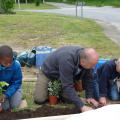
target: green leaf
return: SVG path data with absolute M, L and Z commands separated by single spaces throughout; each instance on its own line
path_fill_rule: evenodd
M 55 81 L 50 81 L 48 84 L 48 91 L 49 95 L 53 95 L 59 97 L 59 96 L 61 89 L 61 84 L 59 80 L 53 80 Z
M 5 82 L 0 82 L 0 87 L 4 88 L 2 87 L 7 86 L 9 85 L 9 84 Z
M 9 84 L 3 81 L 4 82 L 0 82 L 0 95 L 2 95 L 2 94 L 5 90 L 2 88 L 9 85 Z

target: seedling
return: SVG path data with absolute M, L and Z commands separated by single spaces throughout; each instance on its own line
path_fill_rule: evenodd
M 5 91 L 4 87 L 10 85 L 8 83 L 4 82 L 0 82 L 0 96 L 2 96 L 4 91 Z M 1 107 L 1 102 L 0 104 L 0 109 Z
M 10 85 L 8 83 L 4 82 L 0 82 L 0 97 L 2 95 L 5 90 L 4 91 L 4 87 Z

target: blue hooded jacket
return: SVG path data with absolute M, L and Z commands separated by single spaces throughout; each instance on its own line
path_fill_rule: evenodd
M 115 81 L 113 80 L 118 79 L 120 78 L 120 74 L 118 71 L 117 73 L 116 67 L 116 63 L 114 63 L 118 60 L 117 59 L 113 59 L 108 61 L 97 70 L 99 82 L 99 87 L 100 97 L 106 97 L 109 89 L 109 86 L 113 84 Z
M 22 74 L 21 67 L 20 63 L 16 60 L 15 59 L 10 67 L 4 67 L 0 65 L 0 82 L 3 81 L 7 82 L 9 85 L 9 86 L 4 89 L 7 90 L 3 93 L 5 94 L 7 98 L 9 98 L 21 87 L 22 81 Z

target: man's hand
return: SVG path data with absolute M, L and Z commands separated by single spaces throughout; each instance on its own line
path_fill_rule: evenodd
M 88 98 L 87 100 L 86 98 L 87 103 L 94 105 L 96 107 L 100 106 L 99 105 L 99 104 L 96 100 L 92 98 Z
M 93 110 L 93 108 L 86 106 L 82 106 L 84 107 L 80 108 L 80 111 L 83 112 L 91 110 Z
M 4 94 L 0 96 L 0 103 L 4 102 L 6 97 Z
M 102 97 L 99 99 L 99 103 L 103 106 L 105 106 L 107 104 L 107 100 L 106 97 Z

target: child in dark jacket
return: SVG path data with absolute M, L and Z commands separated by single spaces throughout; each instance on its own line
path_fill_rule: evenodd
M 97 80 L 99 84 L 98 83 L 99 90 L 98 88 L 99 92 L 98 90 L 99 95 L 96 96 L 99 96 L 99 100 L 98 98 L 100 104 L 105 105 L 107 104 L 107 98 L 108 98 L 115 101 L 116 100 L 120 100 L 120 90 L 119 92 L 120 86 L 120 58 L 118 59 L 113 59 L 106 62 L 101 66 L 97 69 Z
M 0 82 L 4 82 L 3 81 L 8 83 L 10 85 L 6 87 L 4 93 L 3 91 L 3 95 L 0 96 L 0 101 L 2 109 L 5 110 L 12 109 L 18 107 L 20 105 L 22 97 L 21 87 L 22 81 L 22 76 L 21 67 L 18 61 L 14 60 L 13 54 L 13 50 L 9 46 L 3 45 L 5 46 L 0 46 Z

